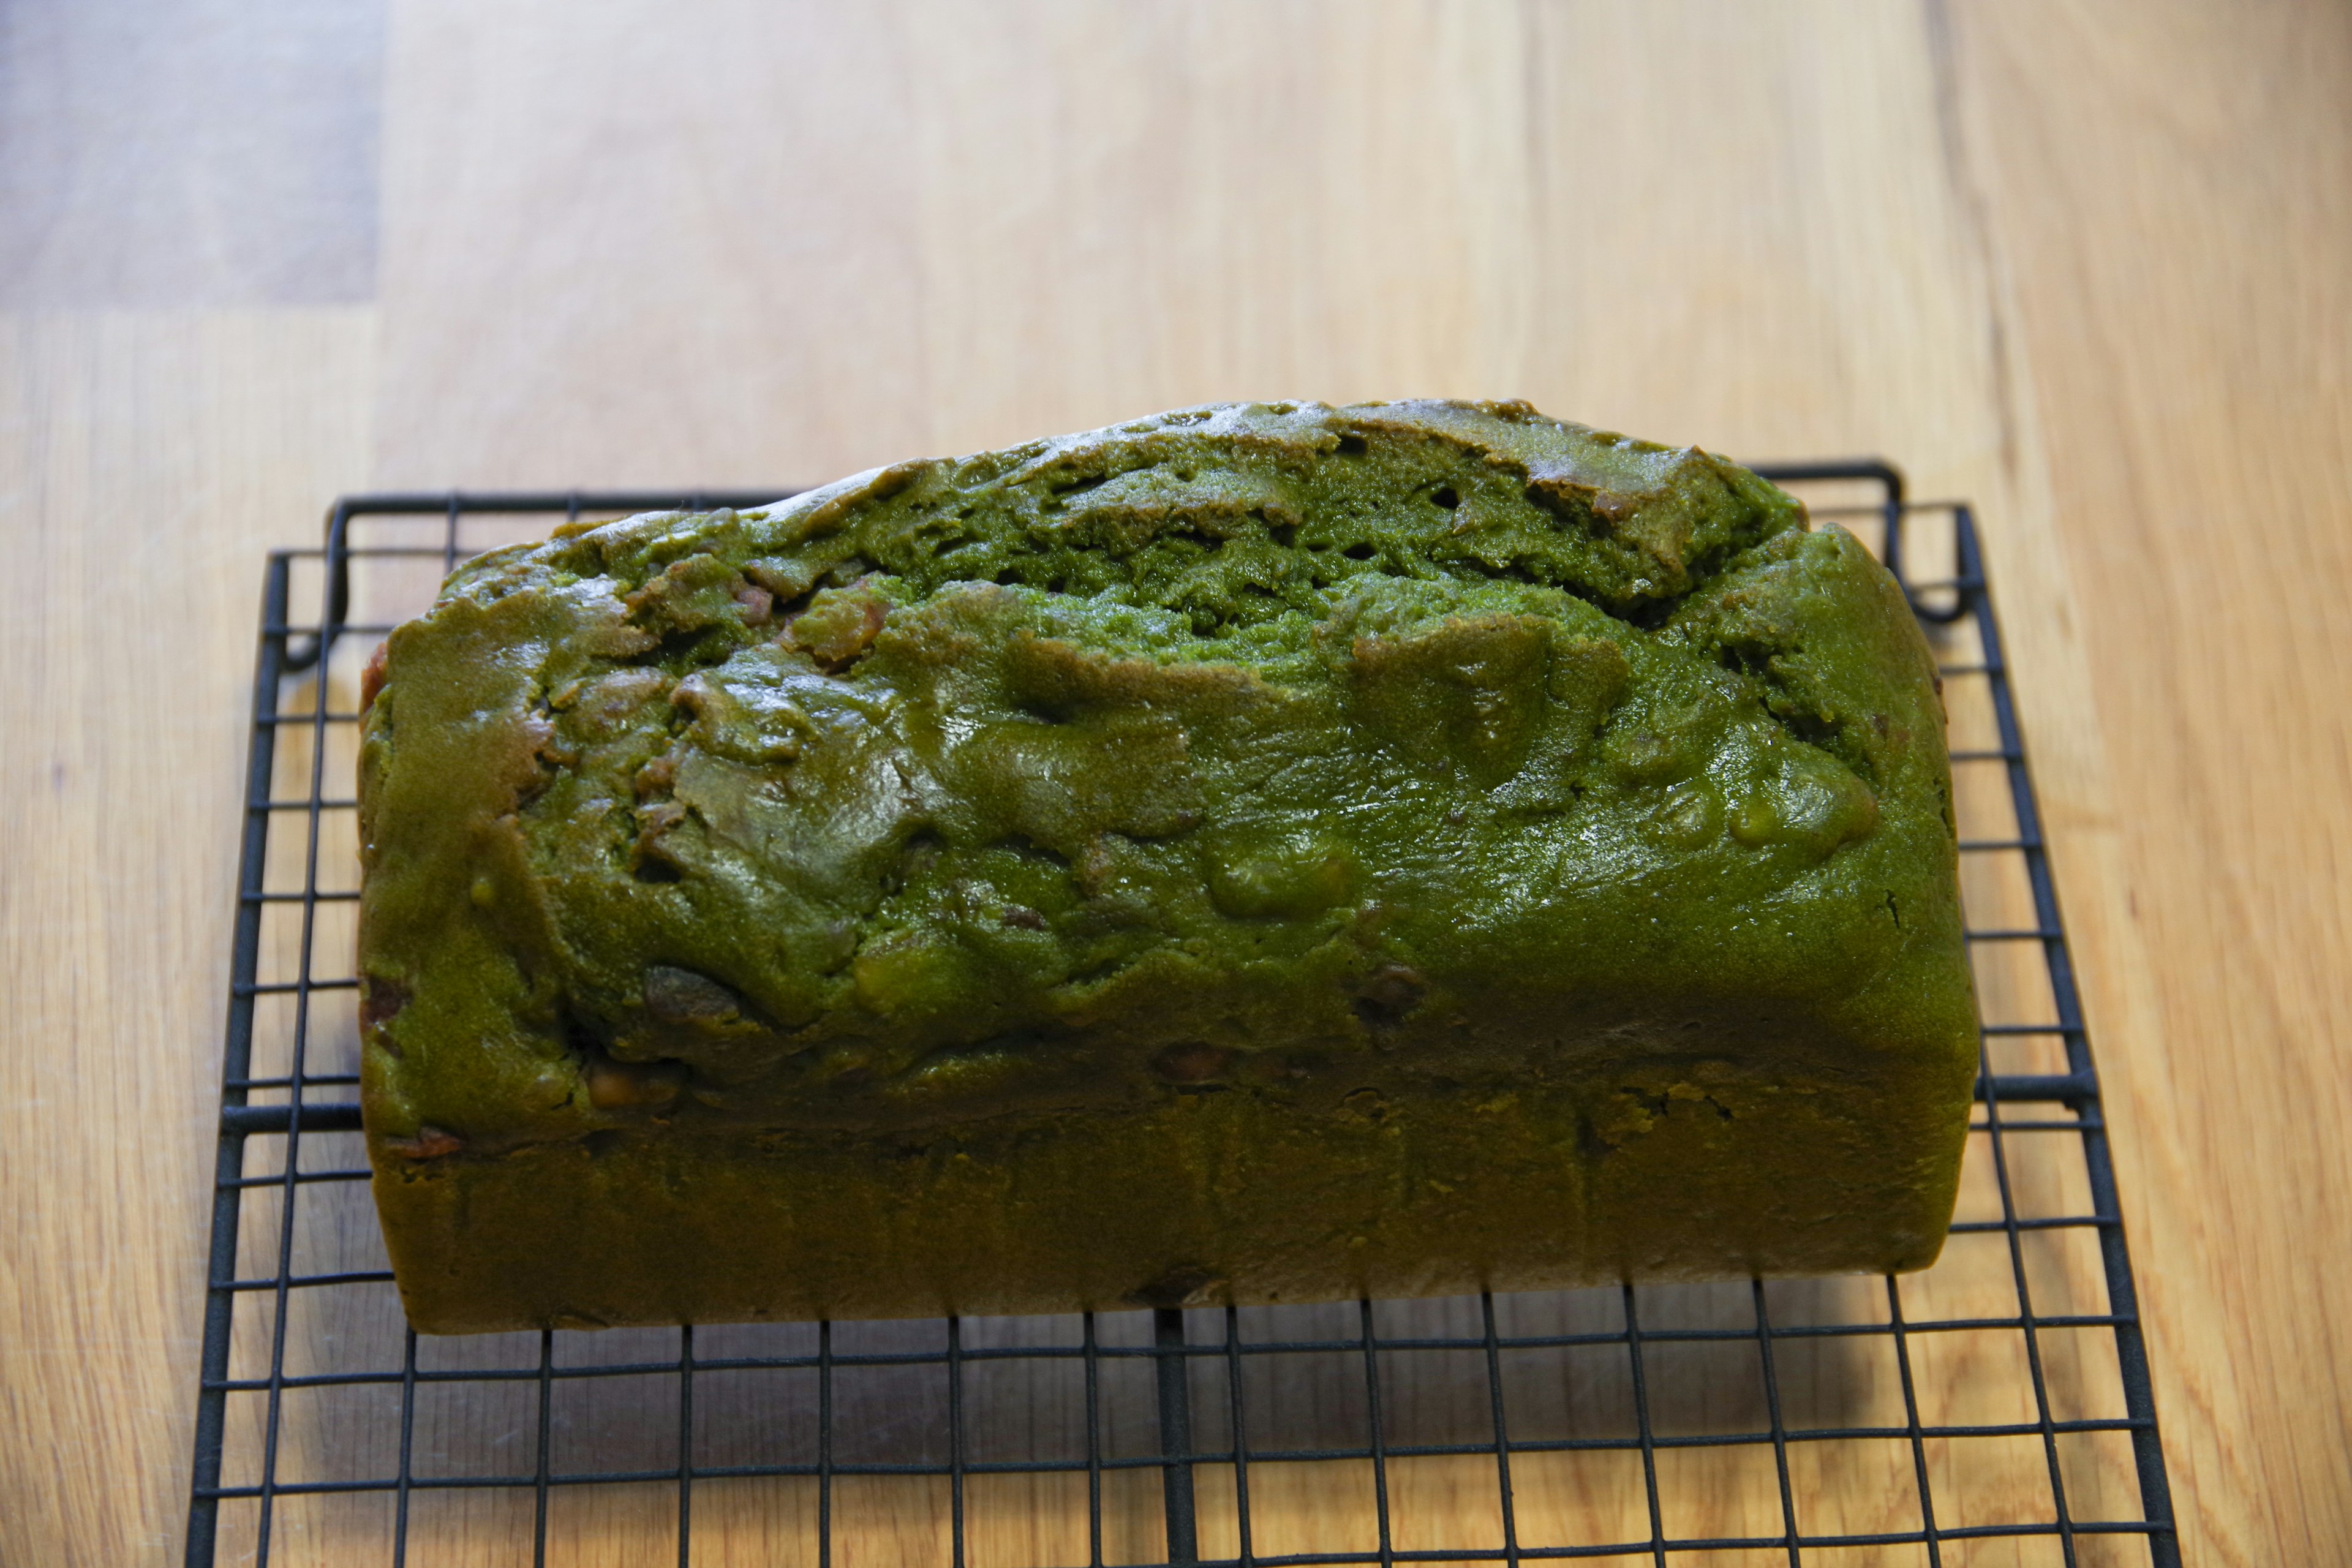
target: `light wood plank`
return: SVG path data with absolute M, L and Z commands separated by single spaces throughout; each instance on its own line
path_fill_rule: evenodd
M 2133 13 L 2072 3 L 1954 7 L 1951 28 L 1962 118 L 2036 385 L 2063 545 L 2075 570 L 2098 709 L 2116 754 L 2093 866 L 2060 837 L 2071 914 L 2106 891 L 2084 945 L 2155 1346 L 2160 1406 L 2194 1562 L 2333 1562 L 2352 1540 L 2352 1345 L 2339 1304 L 2352 1296 L 2352 1079 L 2343 1070 L 2351 1033 L 2352 836 L 2343 814 L 2352 723 L 2341 689 L 2352 647 L 2339 599 L 2352 549 L 2352 16 L 2329 5 L 2141 6 Z
M 262 547 L 307 537 L 326 503 L 365 474 L 373 324 L 364 309 L 0 317 L 0 533 L 14 568 L 0 594 L 0 928 L 7 932 L 0 1029 L 0 1563 L 159 1563 L 175 1554 L 184 1521 L 244 757 Z
M 0 310 L 315 306 L 364 301 L 373 291 L 383 0 L 15 0 L 0 12 Z

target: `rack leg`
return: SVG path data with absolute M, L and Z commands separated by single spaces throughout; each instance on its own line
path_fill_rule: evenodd
M 1157 1359 L 1157 1392 L 1161 1453 L 1170 1460 L 1163 1468 L 1163 1489 L 1168 1561 L 1173 1565 L 1198 1562 L 1193 1474 L 1190 1461 L 1180 1459 L 1192 1451 L 1190 1416 L 1184 1314 L 1181 1309 L 1154 1310 L 1155 1345 L 1162 1352 Z

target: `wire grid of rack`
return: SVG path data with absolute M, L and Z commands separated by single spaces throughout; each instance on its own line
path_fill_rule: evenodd
M 2099 1097 L 1973 521 L 1964 504 L 1907 505 L 1895 468 L 1861 460 L 1763 468 L 1874 542 L 1901 578 L 1939 657 L 1950 719 L 1965 899 L 1984 1014 L 1981 1075 L 1959 1209 L 1942 1262 L 1916 1276 L 1533 1293 L 1431 1301 L 1075 1314 L 1065 1318 L 696 1328 L 419 1339 L 403 1322 L 368 1199 L 356 1099 L 354 802 L 349 796 L 358 665 L 389 625 L 420 609 L 447 569 L 483 547 L 541 534 L 556 518 L 763 503 L 780 493 L 361 496 L 335 507 L 322 549 L 273 553 L 264 582 L 186 1563 L 1368 1563 L 1610 1559 L 1673 1563 L 2178 1563 L 2171 1507 Z

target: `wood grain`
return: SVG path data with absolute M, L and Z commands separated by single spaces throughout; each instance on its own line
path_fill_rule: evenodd
M 1 210 L 0 531 L 15 570 L 2 599 L 0 977 L 0 1565 L 173 1562 L 182 1529 L 254 595 L 263 545 L 306 542 L 331 496 L 361 486 L 793 482 L 1225 396 L 1525 395 L 1549 411 L 1754 457 L 1877 450 L 1980 509 L 2105 1078 L 2189 1562 L 2327 1564 L 2352 1549 L 2352 1079 L 2346 620 L 2336 607 L 2352 554 L 2352 17 L 2331 4 L 1998 0 L 1921 6 L 1366 0 L 814 4 L 393 0 L 383 34 L 381 193 L 353 241 L 319 172 L 318 99 L 265 70 L 234 94 L 159 69 L 133 127 L 203 125 L 118 152 L 88 76 L 9 88 L 72 111 L 16 120 L 7 170 L 40 169 L 47 239 Z M 1366 1529 L 1360 1477 L 1304 1470 L 1252 1481 L 1267 1551 L 1329 1549 Z M 675 1554 L 667 1500 L 651 1490 L 566 1499 L 554 1560 L 634 1564 Z M 1808 1529 L 1902 1529 L 1909 1461 L 1822 1453 L 1801 1477 Z M 1023 1480 L 974 1492 L 974 1561 L 1055 1562 L 1071 1550 L 1067 1489 Z M 709 1563 L 789 1556 L 814 1528 L 810 1497 L 714 1488 L 696 1516 Z M 528 1503 L 451 1492 L 420 1514 L 415 1563 L 529 1561 Z M 939 1489 L 874 1483 L 843 1498 L 844 1561 L 911 1561 L 942 1541 Z M 156 221 L 150 197 L 281 143 L 281 161 L 236 245 Z M 1437 1461 L 1398 1478 L 1400 1545 L 1493 1532 L 1493 1475 Z M 1594 1528 L 1631 1495 L 1596 1465 L 1523 1471 L 1523 1531 Z M 289 1504 L 278 1561 L 382 1562 L 380 1510 Z M 1682 1486 L 1708 1527 L 1744 1527 L 1771 1483 L 1727 1459 Z M 1892 1371 L 1841 1362 L 1796 1373 L 1839 1410 L 1883 1408 Z M 325 1463 L 381 1429 L 360 1407 L 299 1417 L 289 1451 Z M 2007 1348 L 1954 1342 L 1938 1385 L 1999 1398 Z M 1150 1480 L 1108 1502 L 1121 1550 L 1158 1551 Z M 1613 1374 L 1553 1366 L 1525 1379 L 1608 1411 Z M 1997 1485 L 2005 1457 L 1937 1453 L 1936 1486 Z M 144 248 L 136 264 L 80 262 L 117 216 Z M 1923 1310 L 1966 1307 L 1942 1273 L 1916 1284 Z M 2116 1464 L 2087 1454 L 2069 1476 L 2096 1499 Z M 2080 1265 L 2053 1252 L 2036 1288 L 2079 1289 Z M 1730 1382 L 1692 1423 L 1748 1418 Z M 1454 1431 L 1441 1377 L 1412 1420 Z M 2044 1562 L 2009 1542 L 1944 1561 Z M 446 1440 L 478 1441 L 482 1412 L 453 1410 Z
M 0 15 L 0 310 L 310 306 L 363 301 L 373 295 L 383 0 L 12 0 Z
M 218 1087 L 217 1036 L 227 994 L 224 958 L 235 901 L 236 840 L 261 549 L 295 532 L 366 470 L 373 322 L 364 310 L 106 312 L 0 319 L 0 523 L 15 569 L 0 616 L 0 648 L 13 677 L 0 689 L 0 776 L 12 807 L 0 821 L 0 919 L 6 932 L 5 1023 L 0 1026 L 0 1564 L 121 1563 L 173 1561 L 183 1520 Z
M 1952 38 L 1961 114 L 2015 303 L 2012 329 L 2032 355 L 2060 543 L 2075 567 L 2098 710 L 2113 756 L 2105 797 L 2073 803 L 2088 856 L 2061 837 L 2071 911 L 2105 890 L 2088 974 L 2118 1112 L 2172 1462 L 2202 1561 L 2223 1563 L 2335 1561 L 2352 1544 L 2352 1340 L 2338 1304 L 2352 1298 L 2352 983 L 2342 960 L 2352 939 L 2352 836 L 2343 815 L 2352 727 L 2340 689 L 2352 643 L 2335 590 L 2352 565 L 2352 19 L 2341 7 L 2147 7 L 2126 28 L 2095 6 L 1955 7 Z

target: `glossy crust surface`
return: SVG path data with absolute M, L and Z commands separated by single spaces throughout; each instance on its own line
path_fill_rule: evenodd
M 755 512 L 640 516 L 478 558 L 388 642 L 366 717 L 362 759 L 363 1101 L 377 1198 L 404 1300 L 419 1330 L 1025 1311 L 1922 1267 L 1937 1255 L 1952 1205 L 1976 1056 L 1941 717 L 1929 651 L 1895 584 L 1857 542 L 1736 465 L 1550 420 L 1520 404 L 1218 405 L 979 457 L 896 465 Z

